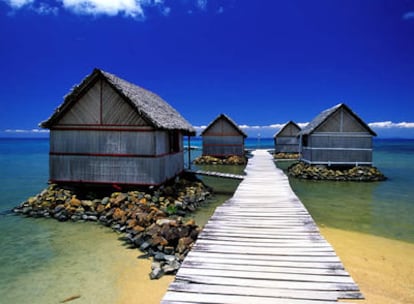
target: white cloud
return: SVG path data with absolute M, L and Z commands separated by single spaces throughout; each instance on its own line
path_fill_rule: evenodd
M 143 3 L 148 4 L 148 1 L 136 0 L 62 0 L 62 3 L 65 8 L 79 14 L 94 15 L 100 15 L 100 14 L 112 16 L 122 14 L 128 17 L 137 18 L 144 18 L 144 12 L 142 6 Z
M 121 15 L 125 17 L 132 18 L 139 20 L 145 20 L 147 10 L 156 8 L 161 15 L 165 16 L 169 16 L 173 9 L 180 9 L 186 11 L 191 14 L 196 10 L 206 12 L 209 10 L 208 0 L 189 0 L 183 1 L 181 5 L 177 5 L 177 1 L 153 0 L 48 0 L 0 0 L 9 5 L 12 9 L 13 14 L 16 10 L 24 9 L 33 11 L 41 15 L 57 15 L 60 10 L 67 10 L 80 15 L 90 15 L 95 16 L 99 15 L 116 16 Z M 225 0 L 219 0 L 217 4 L 210 8 L 213 11 L 218 14 L 222 14 L 227 7 Z
M 389 129 L 393 128 L 402 129 L 414 129 L 414 122 L 403 122 L 395 123 L 391 121 L 386 121 L 382 122 L 375 122 L 367 124 L 372 128 L 377 129 Z
M 45 133 L 49 133 L 49 130 L 45 129 L 11 129 L 7 129 L 3 131 L 6 133 L 19 133 L 36 134 Z
M 17 8 L 15 9 L 21 8 L 26 5 L 32 4 L 35 0 L 5 0 L 5 2 L 13 8 Z
M 253 126 L 245 125 L 239 125 L 239 128 L 244 129 L 259 129 L 262 127 L 260 126 L 256 126 L 258 125 Z

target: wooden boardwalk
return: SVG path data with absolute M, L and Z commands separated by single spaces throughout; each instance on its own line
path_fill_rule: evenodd
M 245 177 L 237 189 L 233 197 L 217 209 L 201 233 L 192 250 L 187 256 L 162 301 L 166 304 L 177 303 L 232 303 L 236 304 L 249 303 L 293 303 L 336 303 L 338 299 L 358 299 L 363 298 L 357 285 L 346 271 L 333 249 L 321 235 L 312 218 L 292 190 L 284 173 L 275 166 L 271 155 L 263 150 L 257 150 L 247 164 Z

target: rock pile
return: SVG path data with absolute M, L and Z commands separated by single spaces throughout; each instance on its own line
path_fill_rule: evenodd
M 212 156 L 206 156 L 208 155 L 204 156 L 201 156 L 197 158 L 193 161 L 194 164 L 203 165 L 244 165 L 248 162 L 247 161 L 246 157 L 233 155 L 228 157 L 222 158 L 220 158 Z
M 130 247 L 137 248 L 144 252 L 146 257 L 152 256 L 154 260 L 150 277 L 155 280 L 164 274 L 176 273 L 182 261 L 193 245 L 201 229 L 193 220 L 185 221 L 181 217 L 189 211 L 193 211 L 210 194 L 201 182 L 191 182 L 182 179 L 173 185 L 155 190 L 151 194 L 139 191 L 115 192 L 108 196 L 98 199 L 81 199 L 71 190 L 53 184 L 39 194 L 30 198 L 19 206 L 13 209 L 14 212 L 25 216 L 54 218 L 60 221 L 92 221 L 101 223 L 124 235 L 122 238 Z
M 363 181 L 367 182 L 380 181 L 386 180 L 386 178 L 376 167 L 362 166 L 356 166 L 352 168 L 342 169 L 329 167 L 321 165 L 310 165 L 303 162 L 298 163 L 294 164 L 288 168 L 288 174 L 291 176 L 303 179 L 321 180 L 344 181 Z
M 294 160 L 295 159 L 299 159 L 299 153 L 290 153 L 278 152 L 273 155 L 275 159 L 290 159 Z

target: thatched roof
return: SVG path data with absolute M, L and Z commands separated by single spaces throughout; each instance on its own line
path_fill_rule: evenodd
M 342 103 L 337 105 L 322 112 L 317 116 L 305 127 L 299 133 L 299 135 L 308 135 L 312 133 L 330 117 L 339 110 L 343 108 L 349 112 L 372 136 L 376 136 L 376 134 L 367 124 L 344 103 Z
M 294 121 L 290 121 L 286 123 L 274 136 L 274 137 L 278 137 L 279 135 L 283 133 L 283 132 L 288 126 L 292 125 L 298 130 L 298 134 L 301 129 Z
M 185 120 L 179 113 L 158 95 L 107 72 L 95 68 L 92 73 L 88 76 L 67 95 L 65 97 L 63 102 L 55 111 L 50 118 L 39 125 L 44 128 L 50 128 L 64 115 L 74 102 L 99 79 L 105 79 L 113 89 L 119 93 L 137 112 L 143 118 L 156 129 L 179 130 L 191 135 L 195 135 L 195 130 L 190 123 Z
M 201 133 L 201 135 L 205 135 L 203 134 L 218 121 L 218 120 L 223 119 L 227 121 L 231 125 L 245 138 L 247 137 L 247 134 L 234 122 L 231 118 L 224 114 L 221 114 L 215 118 Z

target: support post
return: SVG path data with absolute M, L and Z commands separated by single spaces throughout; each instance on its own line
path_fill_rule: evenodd
M 188 169 L 191 170 L 191 152 L 190 139 L 190 135 L 188 135 L 187 138 L 187 142 L 188 158 Z

